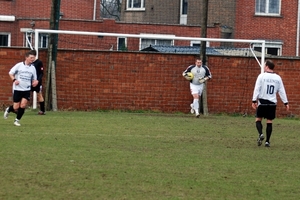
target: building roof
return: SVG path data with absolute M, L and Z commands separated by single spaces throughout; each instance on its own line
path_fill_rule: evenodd
M 199 54 L 200 52 L 200 47 L 198 46 L 173 46 L 155 45 L 150 45 L 150 46 L 143 49 L 140 51 L 150 51 L 166 53 L 173 53 L 190 54 Z M 206 48 L 206 53 L 212 55 L 221 55 L 220 53 L 213 48 L 209 47 Z
M 191 54 L 199 54 L 201 50 L 199 46 L 174 46 L 154 45 L 150 45 L 150 46 L 143 49 L 140 51 L 146 51 L 151 52 L 151 51 L 155 52 L 168 53 L 172 53 Z M 244 48 L 224 47 L 207 47 L 206 50 L 206 54 L 209 55 L 217 55 L 246 56 L 253 56 L 251 51 L 250 48 Z M 256 56 L 260 56 L 261 54 L 260 52 L 256 51 L 254 51 L 254 52 Z

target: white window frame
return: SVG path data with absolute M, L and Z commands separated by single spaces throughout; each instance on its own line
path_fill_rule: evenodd
M 28 39 L 30 42 L 33 48 L 34 45 L 32 41 L 34 41 L 33 37 L 33 33 L 27 33 L 27 36 L 29 36 Z M 26 33 L 24 33 L 24 41 L 23 46 L 26 47 L 30 48 L 30 46 L 26 38 Z
M 167 37 L 165 36 L 175 37 L 175 35 L 171 35 L 159 34 L 139 34 L 145 36 L 146 36 L 146 37 L 140 38 L 139 45 L 139 50 L 141 50 L 149 46 L 141 46 L 143 45 L 142 41 L 145 40 L 154 40 L 154 44 L 152 45 L 156 45 L 159 40 L 165 40 L 167 41 L 168 39 L 157 39 L 147 38 L 148 35 L 149 36 L 160 36 Z M 169 39 L 170 42 L 170 46 L 173 46 L 174 45 L 174 41 L 173 39 Z
M 39 46 L 38 44 L 39 48 L 48 48 L 49 42 L 49 35 L 47 34 L 40 34 L 39 39 Z M 42 41 L 45 39 L 46 45 L 47 46 L 44 46 Z
M 184 1 L 186 1 L 188 0 L 181 0 L 180 3 L 180 24 L 182 24 L 186 25 L 187 23 L 187 9 L 189 8 L 186 8 L 186 13 L 184 13 Z M 188 6 L 188 2 L 187 2 L 186 7 Z
M 8 39 L 7 43 L 7 47 L 10 47 L 11 45 L 11 33 L 7 32 L 0 32 L 0 35 L 7 36 L 7 41 Z M 3 45 L 2 47 L 4 47 Z
M 34 46 L 35 38 L 34 40 L 35 36 L 35 32 L 32 29 L 28 28 L 21 28 L 20 30 L 23 34 L 24 32 L 23 42 L 23 46 L 25 47 L 29 47 L 30 49 L 30 46 L 26 39 L 26 34 L 29 35 L 30 41 L 33 48 L 34 48 L 35 44 Z M 48 48 L 49 42 L 49 34 L 39 34 L 39 38 L 38 43 L 39 41 L 38 47 L 41 48 Z M 43 46 L 42 40 L 46 37 L 46 46 Z
M 201 41 L 190 41 L 190 46 L 197 46 L 201 46 Z M 210 42 L 208 41 L 206 41 L 206 47 L 210 47 Z M 195 45 L 195 44 L 196 44 L 197 45 Z
M 283 43 L 281 42 L 266 42 L 265 47 L 265 53 L 268 54 L 268 49 L 270 48 L 274 48 L 278 49 L 276 57 L 277 56 L 281 56 L 282 54 L 282 47 Z M 256 48 L 260 48 L 261 50 L 262 45 L 260 44 L 253 44 L 253 49 Z
M 144 11 L 145 9 L 145 0 L 127 0 L 126 6 L 126 10 L 137 11 Z M 135 7 L 133 6 L 135 1 L 140 1 L 141 4 L 140 7 Z
M 277 0 L 278 2 L 278 13 L 270 13 L 270 9 L 269 11 L 270 5 L 270 1 L 273 1 L 271 0 L 256 0 L 255 3 L 255 13 L 256 15 L 271 16 L 280 16 L 281 12 L 281 0 Z M 258 4 L 262 3 L 264 3 L 260 1 L 265 1 L 265 12 L 261 12 L 258 10 L 257 11 L 257 7 L 259 9 L 260 8 Z

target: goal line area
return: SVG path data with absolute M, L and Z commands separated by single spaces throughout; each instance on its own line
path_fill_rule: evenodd
M 263 72 L 263 64 L 265 61 L 265 40 L 232 39 L 212 38 L 188 37 L 182 37 L 173 35 L 151 34 L 133 34 L 113 33 L 95 32 L 79 31 L 61 30 L 39 29 L 34 29 L 35 36 L 34 39 L 34 47 L 38 52 L 39 48 L 46 48 L 47 41 L 49 34 L 58 34 L 58 39 L 57 43 L 58 48 L 69 49 L 103 50 L 122 51 L 153 51 L 167 53 L 189 53 L 191 54 L 200 53 L 200 42 L 205 41 L 207 46 L 206 51 L 206 55 L 225 55 L 254 57 L 261 68 L 261 72 Z

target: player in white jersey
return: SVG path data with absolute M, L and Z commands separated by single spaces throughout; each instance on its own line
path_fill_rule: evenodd
M 16 118 L 13 125 L 20 126 L 19 119 L 20 121 L 23 115 L 27 104 L 30 99 L 30 96 L 31 86 L 35 87 L 38 83 L 37 79 L 36 70 L 32 63 L 35 59 L 35 55 L 33 51 L 30 51 L 25 54 L 25 60 L 26 61 L 17 63 L 9 72 L 9 75 L 13 83 L 13 105 L 9 107 L 5 110 L 4 117 L 6 120 L 7 118 L 9 113 L 12 112 L 16 112 L 17 114 Z
M 191 109 L 191 113 L 196 115 L 197 119 L 200 115 L 199 114 L 199 100 L 202 94 L 203 90 L 204 83 L 208 80 L 212 78 L 212 77 L 211 73 L 209 69 L 206 65 L 202 65 L 202 61 L 200 58 L 196 58 L 195 63 L 195 65 L 191 65 L 181 74 L 184 76 L 186 76 L 188 72 L 191 72 L 193 74 L 193 78 L 194 79 L 190 80 L 190 90 L 193 97 L 193 102 L 194 103 L 190 104 Z
M 275 66 L 271 60 L 266 60 L 264 68 L 264 73 L 260 74 L 257 78 L 253 94 L 252 102 L 252 106 L 256 111 L 256 126 L 259 136 L 257 142 L 259 147 L 264 139 L 263 130 L 262 132 L 263 127 L 261 122 L 263 118 L 267 119 L 266 130 L 266 139 L 265 146 L 270 148 L 270 140 L 272 132 L 272 120 L 274 120 L 276 116 L 276 109 L 277 101 L 276 94 L 278 93 L 282 101 L 286 107 L 287 112 L 289 109 L 288 101 L 283 82 L 280 76 L 273 71 Z

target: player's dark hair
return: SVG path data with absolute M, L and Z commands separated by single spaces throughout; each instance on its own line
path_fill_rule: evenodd
M 32 55 L 36 56 L 36 50 L 31 50 L 25 53 L 25 57 L 30 57 L 28 56 Z
M 36 51 L 34 50 L 30 50 L 32 51 L 29 51 L 25 53 L 25 57 L 30 57 L 28 56 L 32 55 L 36 56 Z
M 35 57 L 37 53 L 36 50 L 30 50 L 29 53 L 29 55 L 34 55 Z
M 264 65 L 268 66 L 269 69 L 273 70 L 275 66 L 273 62 L 270 60 L 266 60 L 266 64 Z

